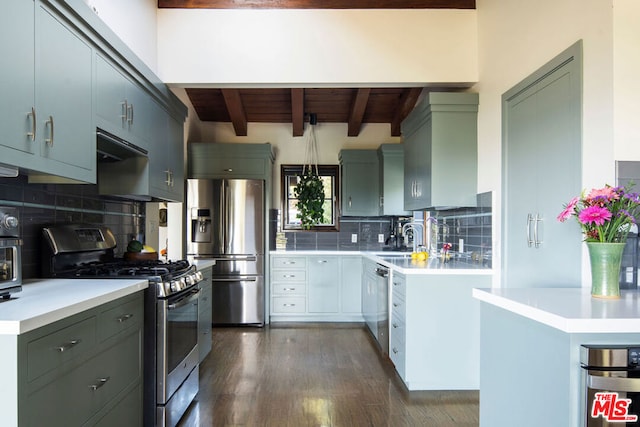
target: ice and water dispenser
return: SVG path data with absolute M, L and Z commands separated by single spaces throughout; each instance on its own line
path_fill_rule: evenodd
M 210 243 L 212 240 L 212 222 L 210 209 L 202 208 L 191 208 L 191 241 L 195 243 Z

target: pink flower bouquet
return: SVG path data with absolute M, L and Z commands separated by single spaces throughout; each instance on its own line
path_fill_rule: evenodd
M 570 216 L 575 216 L 582 228 L 586 242 L 617 243 L 624 243 L 631 226 L 636 223 L 635 218 L 640 210 L 640 199 L 637 193 L 630 193 L 626 187 L 613 187 L 606 185 L 603 189 L 592 189 L 585 197 L 584 190 L 580 197 L 575 197 L 567 204 L 562 212 L 558 215 L 557 219 L 562 222 L 566 221 Z

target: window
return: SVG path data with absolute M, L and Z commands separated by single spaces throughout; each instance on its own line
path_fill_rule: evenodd
M 310 231 L 338 231 L 339 227 L 338 220 L 339 186 L 339 169 L 338 165 L 318 165 L 318 172 L 324 183 L 325 202 L 324 203 L 324 219 L 321 224 L 311 228 Z M 283 230 L 303 230 L 300 224 L 300 220 L 296 217 L 297 211 L 297 200 L 294 195 L 294 189 L 298 181 L 298 175 L 302 173 L 303 165 L 281 165 L 281 178 L 282 212 Z

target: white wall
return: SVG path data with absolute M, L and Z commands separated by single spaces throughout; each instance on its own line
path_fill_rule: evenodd
M 157 0 L 84 0 L 98 15 L 147 66 L 157 74 Z
M 162 80 L 177 85 L 284 85 L 289 86 L 298 84 L 347 85 L 387 83 L 406 85 L 449 82 L 469 83 L 477 81 L 476 11 L 472 10 L 339 10 L 325 9 L 317 10 L 267 9 L 211 10 L 159 9 L 158 14 L 158 66 Z
M 615 158 L 619 160 L 640 160 L 640 127 L 638 123 L 640 116 L 640 80 L 637 73 L 640 68 L 640 50 L 637 45 L 640 41 L 640 3 L 636 0 L 613 0 L 614 7 L 613 12 L 614 31 L 613 35 L 614 47 L 614 65 L 613 69 L 614 77 L 614 124 Z

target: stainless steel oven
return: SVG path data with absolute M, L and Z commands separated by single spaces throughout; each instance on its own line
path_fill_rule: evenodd
M 165 299 L 158 300 L 157 309 L 157 343 L 156 347 L 157 367 L 156 371 L 157 409 L 157 425 L 176 425 L 189 404 L 198 392 L 198 364 L 199 360 L 197 343 L 198 301 L 199 288 L 187 290 Z M 191 375 L 195 376 L 196 381 L 188 381 Z
M 87 224 L 66 224 L 48 227 L 43 230 L 46 241 L 44 271 L 47 276 L 63 278 L 139 278 L 148 280 L 149 286 L 144 293 L 145 302 L 144 331 L 144 426 L 149 427 L 159 427 L 176 426 L 198 391 L 199 358 L 197 341 L 198 299 L 198 284 L 203 278 L 203 274 L 186 260 L 170 261 L 128 261 L 114 256 L 116 240 L 109 228 Z
M 10 297 L 10 294 L 21 290 L 22 277 L 21 266 L 21 251 L 22 241 L 19 235 L 19 227 L 18 212 L 17 208 L 9 207 L 0 207 L 0 297 L 5 298 Z

